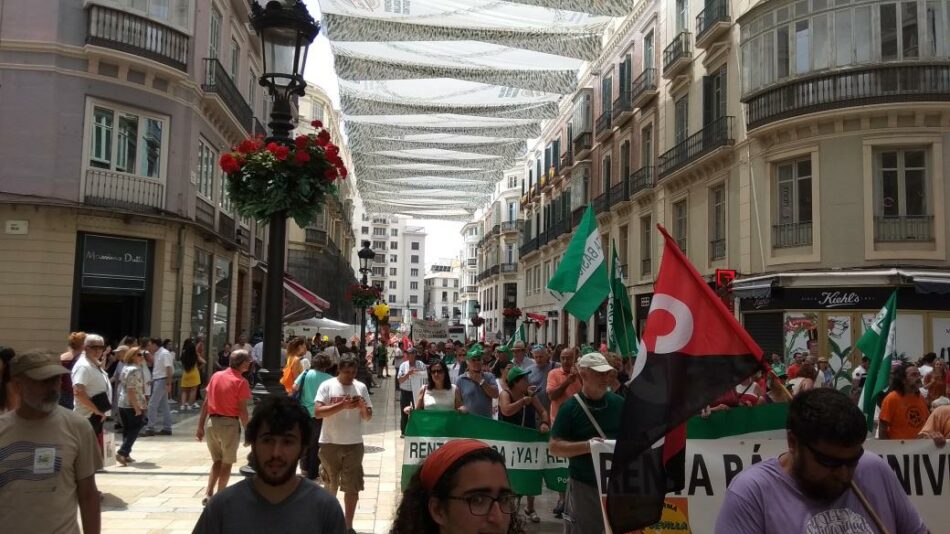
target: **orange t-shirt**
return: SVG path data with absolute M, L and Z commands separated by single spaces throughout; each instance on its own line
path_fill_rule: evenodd
M 552 397 L 550 408 L 550 419 L 553 425 L 557 412 L 561 405 L 569 398 L 580 391 L 581 387 L 581 383 L 579 379 L 566 388 L 564 397 L 559 401 L 555 401 Z M 559 367 L 551 370 L 548 374 L 546 391 L 550 399 L 551 392 L 561 386 L 567 379 L 569 373 L 565 373 L 563 369 Z
M 300 357 L 290 357 L 286 363 L 280 382 L 285 388 L 288 394 L 291 394 L 293 390 L 293 386 L 297 378 L 302 371 L 302 367 L 300 363 Z
M 921 395 L 913 394 L 901 395 L 892 390 L 885 398 L 881 406 L 880 420 L 888 424 L 887 435 L 888 439 L 915 439 L 923 427 L 929 415 L 926 401 Z
M 208 415 L 217 415 L 235 417 L 240 416 L 240 404 L 251 398 L 251 391 L 248 383 L 243 376 L 232 368 L 228 368 L 214 374 L 209 382 L 206 393 L 207 397 L 206 403 L 208 410 Z

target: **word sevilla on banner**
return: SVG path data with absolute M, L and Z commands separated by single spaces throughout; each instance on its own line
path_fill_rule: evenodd
M 610 525 L 615 531 L 624 532 L 643 528 L 659 521 L 663 512 L 665 495 L 683 488 L 685 463 L 685 422 L 727 391 L 762 367 L 762 351 L 710 288 L 662 226 L 657 226 L 665 240 L 662 260 L 654 287 L 654 293 L 625 403 L 622 421 L 611 469 L 607 501 L 607 513 Z

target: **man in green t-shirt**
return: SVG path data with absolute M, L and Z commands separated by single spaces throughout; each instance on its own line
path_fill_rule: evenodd
M 320 461 L 318 456 L 319 450 L 319 438 L 322 427 L 323 420 L 314 418 L 316 392 L 321 384 L 332 377 L 327 371 L 333 364 L 332 358 L 324 352 L 314 357 L 310 369 L 300 374 L 293 387 L 293 391 L 298 392 L 298 402 L 310 416 L 311 435 L 306 450 L 299 463 L 303 475 L 310 480 L 316 480 L 319 476 Z
M 566 400 L 561 406 L 551 432 L 550 451 L 554 456 L 569 458 L 569 472 L 563 517 L 565 534 L 592 534 L 604 531 L 600 500 L 590 447 L 591 440 L 616 439 L 619 430 L 625 400 L 618 395 L 608 391 L 609 374 L 613 369 L 602 354 L 590 351 L 576 362 L 582 385 L 580 393 Z M 603 433 L 599 432 L 591 420 L 590 416 L 594 418 Z M 584 409 L 586 405 L 590 417 Z

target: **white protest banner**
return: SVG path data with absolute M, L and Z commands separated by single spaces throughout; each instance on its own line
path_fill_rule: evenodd
M 426 340 L 432 342 L 447 341 L 449 338 L 449 320 L 425 320 L 415 319 L 412 323 L 412 341 L 417 344 L 419 341 Z
M 728 485 L 739 472 L 760 461 L 778 456 L 787 450 L 787 442 L 781 439 L 725 439 L 710 440 L 687 440 L 686 469 L 686 485 L 681 493 L 668 495 L 661 522 L 654 528 L 643 529 L 645 534 L 672 533 L 712 534 Z M 946 504 L 950 489 L 950 447 L 937 449 L 931 440 L 868 440 L 865 444 L 866 452 L 880 455 L 893 470 L 912 503 L 932 532 L 941 532 L 946 525 L 950 525 L 950 509 Z M 609 472 L 614 442 L 608 441 L 603 443 L 593 443 L 594 466 L 603 500 L 606 476 Z

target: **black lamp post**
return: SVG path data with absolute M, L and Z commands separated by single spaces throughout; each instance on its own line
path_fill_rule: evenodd
M 250 22 L 260 39 L 264 73 L 259 82 L 273 98 L 270 126 L 272 134 L 266 141 L 287 144 L 292 144 L 291 132 L 294 128 L 291 100 L 294 96 L 304 96 L 306 85 L 303 76 L 308 48 L 319 32 L 319 25 L 309 13 L 303 2 L 298 0 L 268 1 L 265 7 L 252 0 Z M 271 371 L 266 375 L 271 383 L 276 383 L 280 361 L 283 315 L 283 279 L 285 268 L 286 227 L 287 211 L 272 214 L 269 221 L 269 246 L 267 255 L 268 269 L 266 281 L 263 360 L 263 367 Z
M 481 307 L 480 303 L 476 300 L 473 305 L 473 311 L 475 312 L 475 316 L 478 317 L 480 314 L 482 308 Z M 478 337 L 479 331 L 480 326 L 475 326 L 475 340 L 478 341 L 479 335 Z
M 368 275 L 371 270 L 371 263 L 375 257 L 375 253 L 370 247 L 370 241 L 365 240 L 361 242 L 362 248 L 358 251 L 358 255 L 360 263 L 361 285 L 364 289 L 368 287 Z M 361 357 L 365 357 L 366 306 L 361 306 L 361 317 L 360 324 L 361 328 L 360 339 L 360 351 Z

